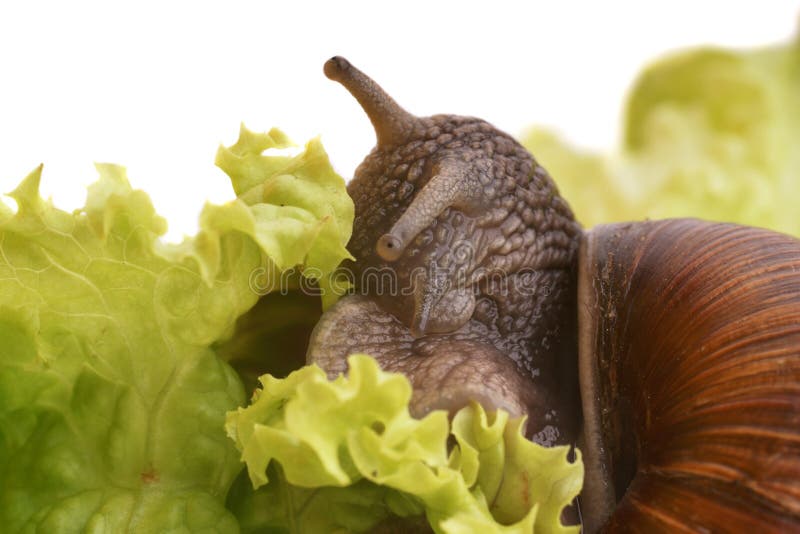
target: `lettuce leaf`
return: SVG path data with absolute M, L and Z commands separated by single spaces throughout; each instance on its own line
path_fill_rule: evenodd
M 504 412 L 488 415 L 477 403 L 463 409 L 454 417 L 452 434 L 445 411 L 436 411 L 417 421 L 407 413 L 412 388 L 403 375 L 383 372 L 371 357 L 355 354 L 348 359 L 349 374 L 330 381 L 318 366 L 307 366 L 280 380 L 269 375 L 261 376 L 262 388 L 256 392 L 250 405 L 228 414 L 226 429 L 238 447 L 256 492 L 239 489 L 242 498 L 284 511 L 273 514 L 250 514 L 243 519 L 248 531 L 301 532 L 363 532 L 383 521 L 419 521 L 423 515 L 436 532 L 577 532 L 579 528 L 560 525 L 560 513 L 580 491 L 583 473 L 581 461 L 568 462 L 568 447 L 546 449 L 526 440 L 520 431 L 523 420 L 510 421 Z M 448 453 L 448 439 L 455 439 L 456 446 Z
M 794 43 L 749 51 L 733 51 L 715 48 L 689 50 L 664 59 L 644 70 L 631 93 L 625 117 L 624 145 L 612 154 L 598 154 L 576 149 L 549 131 L 533 130 L 525 135 L 522 142 L 550 172 L 579 218 L 587 227 L 606 222 L 688 216 L 766 227 L 800 236 L 800 218 L 796 216 L 800 193 L 800 154 L 795 148 L 800 130 L 800 37 Z
M 99 180 L 89 188 L 85 207 L 71 214 L 58 209 L 38 194 L 41 167 L 29 175 L 12 194 L 19 211 L 0 213 L 0 521 L 4 532 L 178 532 L 239 532 L 238 520 L 224 507 L 227 493 L 241 467 L 236 449 L 224 432 L 225 413 L 245 402 L 242 381 L 211 348 L 231 337 L 237 319 L 254 306 L 262 292 L 280 289 L 280 273 L 298 266 L 296 279 L 324 277 L 347 253 L 344 247 L 351 232 L 352 210 L 343 180 L 334 173 L 318 140 L 310 142 L 302 153 L 293 157 L 261 155 L 270 146 L 263 137 L 243 129 L 235 148 L 220 150 L 223 167 L 230 172 L 239 197 L 226 205 L 204 207 L 198 235 L 175 246 L 157 240 L 167 227 L 144 192 L 132 190 L 122 167 L 98 164 Z M 237 161 L 250 167 L 249 182 L 237 176 Z M 281 146 L 289 141 L 276 129 L 269 134 Z
M 215 163 L 230 176 L 236 195 L 260 214 L 257 238 L 281 272 L 303 264 L 303 275 L 317 283 L 324 309 L 332 305 L 347 288 L 333 282 L 331 276 L 343 259 L 353 259 L 345 247 L 351 235 L 354 216 L 354 205 L 343 185 L 342 179 L 333 169 L 319 139 L 315 138 L 308 143 L 304 152 L 296 157 L 262 154 L 271 149 L 282 149 L 290 147 L 292 142 L 276 128 L 265 134 L 255 134 L 242 127 L 239 140 L 229 148 L 220 147 Z M 264 295 L 273 289 L 268 286 L 263 289 Z

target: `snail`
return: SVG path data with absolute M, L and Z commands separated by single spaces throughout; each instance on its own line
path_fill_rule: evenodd
M 346 356 L 356 351 L 372 354 L 384 369 L 404 372 L 415 388 L 410 410 L 419 416 L 433 409 L 456 410 L 472 400 L 527 417 L 526 437 L 544 445 L 576 444 L 582 451 L 586 472 L 580 503 L 584 531 L 784 531 L 800 529 L 800 240 L 762 229 L 690 219 L 618 223 L 583 230 L 548 174 L 518 142 L 481 119 L 448 115 L 419 118 L 404 110 L 373 81 L 340 56 L 326 61 L 324 74 L 345 86 L 361 105 L 375 128 L 378 143 L 358 168 L 348 186 L 357 213 L 349 249 L 356 260 L 347 265 L 357 288 L 325 312 L 312 334 L 306 358 L 334 376 L 346 370 Z

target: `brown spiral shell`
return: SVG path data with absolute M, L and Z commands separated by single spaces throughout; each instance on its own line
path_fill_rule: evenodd
M 800 532 L 800 240 L 761 229 L 684 219 L 601 226 L 585 234 L 579 270 L 580 376 L 585 423 L 583 448 L 587 475 L 582 500 L 585 531 L 632 532 Z

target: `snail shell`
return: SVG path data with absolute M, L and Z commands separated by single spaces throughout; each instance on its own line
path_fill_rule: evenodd
M 587 233 L 581 245 L 579 270 L 579 365 L 584 424 L 586 478 L 581 500 L 585 530 L 592 533 L 604 524 L 607 532 L 661 532 L 694 531 L 786 532 L 800 529 L 800 240 L 761 229 L 687 219 L 600 226 Z

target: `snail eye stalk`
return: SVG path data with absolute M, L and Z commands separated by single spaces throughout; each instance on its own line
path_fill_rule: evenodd
M 400 144 L 409 137 L 419 119 L 405 110 L 393 99 L 374 81 L 352 65 L 343 57 L 337 56 L 328 60 L 324 66 L 324 73 L 330 79 L 338 82 L 344 86 L 360 104 L 372 123 L 377 136 L 377 146 L 382 147 Z

